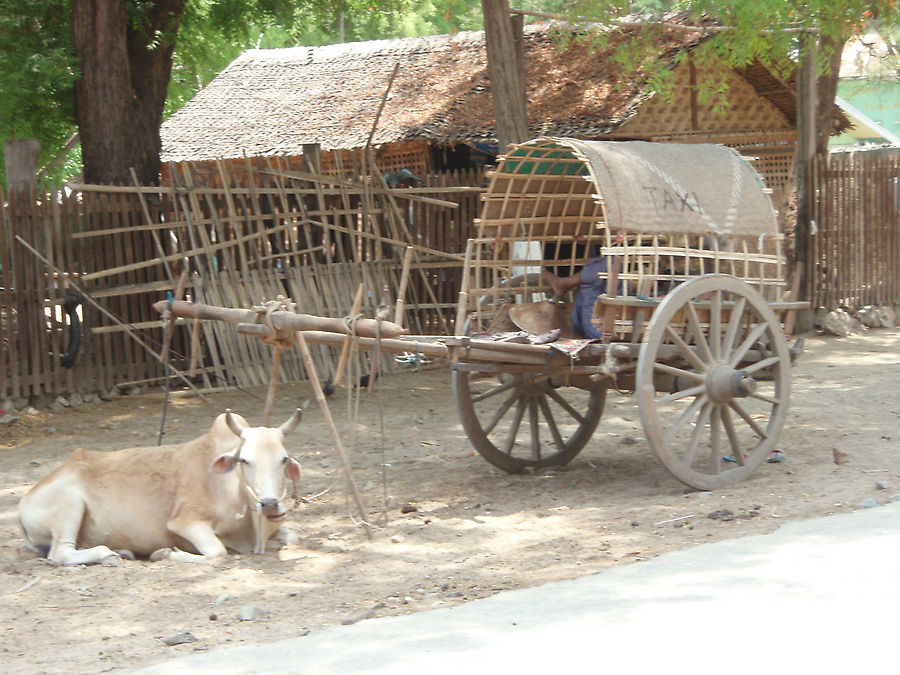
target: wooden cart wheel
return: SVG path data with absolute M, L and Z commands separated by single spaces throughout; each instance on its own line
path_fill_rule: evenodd
M 591 437 L 601 418 L 606 396 L 606 388 L 583 389 L 576 387 L 555 385 L 548 376 L 516 373 L 487 378 L 464 370 L 453 370 L 453 390 L 462 426 L 476 450 L 491 464 L 510 473 L 518 473 L 530 469 L 566 464 L 578 454 Z
M 707 490 L 733 484 L 746 478 L 769 456 L 786 421 L 790 394 L 790 355 L 781 324 L 760 294 L 740 279 L 724 274 L 709 274 L 685 282 L 665 297 L 649 322 L 639 354 L 636 385 L 641 419 L 650 447 L 673 475 L 691 487 Z

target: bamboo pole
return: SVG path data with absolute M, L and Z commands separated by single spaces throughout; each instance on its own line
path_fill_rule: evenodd
M 160 362 L 164 362 L 167 357 L 173 334 L 176 318 L 166 309 L 162 314 L 162 318 L 166 324 L 165 328 L 164 345 L 160 355 Z M 187 267 L 184 267 L 178 281 L 173 297 L 177 300 L 182 300 L 189 276 Z
M 207 319 L 237 323 L 255 323 L 259 314 L 254 310 L 219 307 L 185 301 L 174 301 L 170 303 L 164 300 L 153 304 L 154 309 L 161 313 L 168 308 L 177 317 Z M 322 330 L 345 334 L 349 333 L 342 319 L 322 317 L 279 310 L 269 314 L 272 326 L 277 330 Z M 406 333 L 406 329 L 391 322 L 361 318 L 356 323 L 356 333 L 369 337 L 374 337 L 380 324 L 381 334 L 391 338 L 395 338 Z
M 394 317 L 394 324 L 403 325 L 403 318 L 405 306 L 405 297 L 409 279 L 410 267 L 413 251 L 413 246 L 407 246 L 403 260 L 401 276 Z
M 281 359 L 282 348 L 275 344 L 268 387 L 266 400 L 264 410 L 264 422 L 265 426 L 271 426 L 271 421 L 275 395 L 277 389 L 277 385 Z
M 463 274 L 458 299 L 457 312 L 455 324 L 455 335 L 460 336 L 464 334 L 464 326 L 465 318 L 468 308 L 469 284 L 472 274 L 471 270 L 472 256 L 475 240 L 470 237 L 467 242 L 464 259 Z
M 302 332 L 298 332 L 296 338 L 306 370 L 321 412 L 328 426 L 336 449 L 340 459 L 348 487 L 353 497 L 368 539 L 372 540 L 372 535 L 366 512 L 352 474 L 352 468 L 343 447 L 340 437 L 326 401 L 310 351 Z
M 349 335 L 344 338 L 342 349 L 333 384 L 336 388 L 342 381 L 350 351 L 352 339 Z M 350 313 L 351 319 L 357 315 L 360 311 L 364 288 L 364 283 L 359 283 Z
M 536 345 L 494 342 L 486 340 L 473 340 L 463 343 L 448 345 L 443 342 L 427 341 L 419 341 L 415 339 L 397 339 L 366 337 L 358 337 L 355 342 L 359 348 L 373 351 L 377 348 L 387 353 L 398 354 L 415 351 L 428 357 L 443 360 L 449 359 L 457 353 L 463 361 L 487 361 L 493 363 L 517 363 L 535 366 L 544 366 L 556 354 L 546 345 Z M 301 331 L 308 343 L 341 346 L 345 339 L 345 335 L 326 331 Z M 263 338 L 268 334 L 266 328 L 258 324 L 238 324 L 237 333 Z

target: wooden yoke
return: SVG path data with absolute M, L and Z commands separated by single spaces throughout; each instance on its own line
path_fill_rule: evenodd
M 233 323 L 256 323 L 259 315 L 255 310 L 218 307 L 204 304 L 177 300 L 170 303 L 165 300 L 153 303 L 153 307 L 159 314 L 169 309 L 174 317 L 217 320 Z M 348 334 L 348 330 L 342 318 L 331 318 L 285 311 L 273 311 L 269 316 L 273 327 L 277 330 L 288 330 L 301 331 L 314 330 Z M 380 336 L 388 338 L 396 338 L 408 332 L 405 328 L 392 322 L 361 318 L 355 322 L 355 334 L 367 337 L 375 337 L 380 326 Z

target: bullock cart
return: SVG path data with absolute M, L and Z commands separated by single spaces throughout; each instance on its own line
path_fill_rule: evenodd
M 490 181 L 476 238 L 470 242 L 466 255 L 466 286 L 461 293 L 454 350 L 453 384 L 460 420 L 475 448 L 488 461 L 510 473 L 567 463 L 582 450 L 598 426 L 609 389 L 635 393 L 646 441 L 659 460 L 676 478 L 697 489 L 712 489 L 744 480 L 772 453 L 788 415 L 793 351 L 787 344 L 784 325 L 803 304 L 791 300 L 774 210 L 756 172 L 739 154 L 723 146 L 596 142 L 542 138 L 515 147 L 501 160 Z M 603 337 L 593 341 L 577 340 L 570 322 L 574 302 L 554 296 L 561 279 L 599 261 L 602 288 L 581 327 Z M 559 328 L 562 339 L 544 345 L 494 343 L 487 359 L 480 354 L 488 347 L 475 337 L 511 333 L 543 334 Z
M 567 464 L 585 447 L 599 424 L 609 389 L 635 394 L 647 445 L 674 476 L 691 487 L 710 490 L 744 480 L 771 455 L 788 416 L 792 359 L 802 345 L 788 346 L 785 328 L 796 309 L 807 306 L 794 300 L 796 289 L 788 290 L 782 245 L 770 199 L 754 169 L 737 153 L 723 146 L 593 142 L 559 138 L 541 138 L 512 147 L 491 176 L 476 237 L 468 242 L 454 336 L 407 336 L 399 325 L 385 321 L 363 327 L 353 336 L 359 347 L 447 360 L 451 364 L 454 396 L 462 426 L 476 450 L 491 464 L 511 473 Z M 264 322 L 244 321 L 238 330 L 265 338 L 275 328 L 300 331 L 307 342 L 339 345 L 347 343 L 348 324 L 322 326 L 275 311 Z M 596 283 L 580 327 L 596 335 L 587 339 L 571 324 L 572 306 L 584 306 L 585 298 L 567 297 L 559 280 L 580 274 L 579 295 Z

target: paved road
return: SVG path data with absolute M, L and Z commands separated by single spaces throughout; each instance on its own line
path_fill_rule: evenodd
M 301 637 L 263 645 L 219 650 L 171 660 L 139 671 L 143 675 L 169 673 L 348 675 L 357 673 L 387 675 L 480 675 L 580 673 L 758 673 L 900 673 L 900 658 L 895 651 L 900 638 L 900 506 L 899 502 L 846 514 L 787 524 L 774 533 L 703 545 L 574 580 L 503 593 L 463 605 L 399 617 L 373 619 L 349 626 L 336 626 Z

